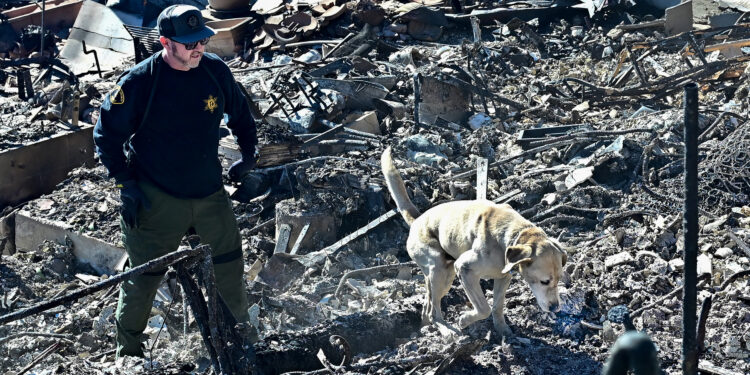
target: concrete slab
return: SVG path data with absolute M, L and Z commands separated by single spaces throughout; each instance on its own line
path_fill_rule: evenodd
M 18 148 L 0 152 L 0 206 L 13 205 L 52 191 L 56 185 L 67 177 L 68 172 L 77 167 L 85 165 L 90 166 L 94 165 L 93 125 L 85 125 L 79 130 L 58 135 Z
M 72 240 L 74 247 L 74 254 L 79 261 L 89 264 L 98 272 L 102 274 L 116 274 L 118 266 L 126 255 L 124 249 L 112 245 L 104 241 L 73 231 L 71 226 L 64 223 L 33 217 L 28 211 L 19 211 L 15 217 L 15 243 L 16 251 L 32 252 L 37 250 L 38 245 L 47 240 L 64 243 L 66 235 Z

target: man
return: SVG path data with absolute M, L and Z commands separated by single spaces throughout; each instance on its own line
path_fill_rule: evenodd
M 116 182 L 122 200 L 120 225 L 131 268 L 176 250 L 185 232 L 193 228 L 204 242 L 211 246 L 219 295 L 238 322 L 248 321 L 248 304 L 243 275 L 243 263 L 240 235 L 227 193 L 223 190 L 222 169 L 218 159 L 219 125 L 225 113 L 229 116 L 227 125 L 236 137 L 243 157 L 229 168 L 229 176 L 236 181 L 255 167 L 256 128 L 246 100 L 227 66 L 216 55 L 204 54 L 205 45 L 215 32 L 206 26 L 198 9 L 188 5 L 172 5 L 160 13 L 157 22 L 162 50 L 132 68 L 121 77 L 116 88 L 105 98 L 94 132 L 94 139 L 100 159 Z M 167 269 L 142 275 L 122 284 L 116 313 L 117 355 L 143 356 L 140 337 L 147 323 L 156 291 Z

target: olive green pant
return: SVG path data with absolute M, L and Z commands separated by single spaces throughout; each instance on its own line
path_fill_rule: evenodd
M 249 321 L 247 296 L 243 276 L 244 270 L 239 229 L 227 194 L 223 189 L 205 198 L 197 199 L 181 199 L 173 197 L 148 182 L 138 182 L 151 204 L 151 209 L 138 208 L 138 226 L 128 229 L 120 219 L 125 247 L 128 254 L 131 268 L 176 250 L 186 232 L 192 227 L 200 237 L 201 243 L 210 245 L 212 251 L 217 290 L 221 298 L 238 322 Z M 116 317 L 117 356 L 143 356 L 141 337 L 150 316 L 153 299 L 167 269 L 163 269 L 137 276 L 121 284 Z

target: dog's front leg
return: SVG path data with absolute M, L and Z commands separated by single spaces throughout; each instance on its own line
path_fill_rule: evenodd
M 493 305 L 492 312 L 494 328 L 499 335 L 504 336 L 511 336 L 512 332 L 505 320 L 504 315 L 504 307 L 506 291 L 510 283 L 511 279 L 510 275 L 506 275 L 505 277 L 494 279 L 493 292 Z
M 487 318 L 491 313 L 490 308 L 480 286 L 480 275 L 476 272 L 480 266 L 477 255 L 474 251 L 467 251 L 460 256 L 456 261 L 454 265 L 456 272 L 459 276 L 459 279 L 468 297 L 474 308 L 470 311 L 462 314 L 458 322 L 460 329 L 463 329 L 475 322 L 479 320 Z

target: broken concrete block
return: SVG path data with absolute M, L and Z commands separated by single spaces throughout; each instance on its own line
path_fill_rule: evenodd
M 349 128 L 356 130 L 379 135 L 381 134 L 380 125 L 378 121 L 377 116 L 375 111 L 368 111 L 363 113 L 351 122 L 346 125 Z
M 615 266 L 633 262 L 634 260 L 633 256 L 627 252 L 622 252 L 617 254 L 609 256 L 605 259 L 605 268 L 609 269 Z
M 568 190 L 586 181 L 593 176 L 594 167 L 585 167 L 581 168 L 575 170 L 568 175 L 565 180 L 565 185 Z
M 275 211 L 276 217 L 276 237 L 278 238 L 279 230 L 284 223 L 291 227 L 290 235 L 286 250 L 287 253 L 292 249 L 304 227 L 308 224 L 310 225 L 304 238 L 300 241 L 298 252 L 300 254 L 304 254 L 312 250 L 316 250 L 332 243 L 336 241 L 337 231 L 341 219 L 336 217 L 335 212 L 331 211 L 327 211 L 325 207 L 321 206 L 315 207 L 305 211 L 300 211 L 299 206 L 293 199 L 289 199 L 277 203 Z
M 697 257 L 697 275 L 701 275 L 706 274 L 711 275 L 712 273 L 712 265 L 711 258 L 704 254 L 702 254 Z
M 674 259 L 670 261 L 669 262 L 669 266 L 672 271 L 679 271 L 683 269 L 684 267 L 684 262 L 683 260 L 678 258 L 679 259 Z
M 285 290 L 290 284 L 294 280 L 302 276 L 306 268 L 294 258 L 295 256 L 284 253 L 276 253 L 266 263 L 264 267 L 258 275 L 258 281 L 266 284 L 277 290 Z
M 734 253 L 733 252 L 730 248 L 726 247 L 722 247 L 722 248 L 717 249 L 715 253 L 714 254 L 715 257 L 720 258 L 726 258 L 732 255 Z
M 687 1 L 666 9 L 665 12 L 665 32 L 670 36 L 684 32 L 693 30 L 693 6 L 692 1 Z

